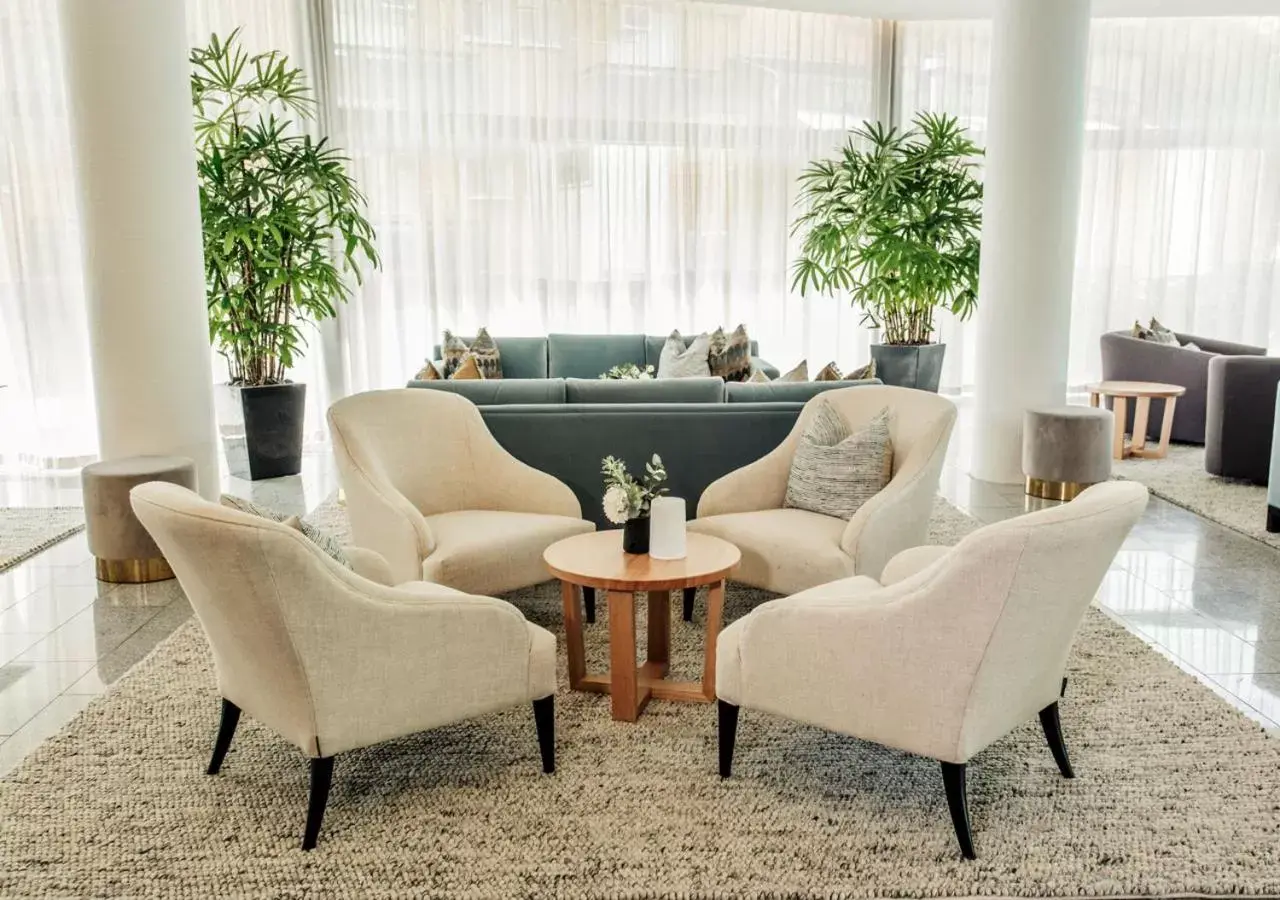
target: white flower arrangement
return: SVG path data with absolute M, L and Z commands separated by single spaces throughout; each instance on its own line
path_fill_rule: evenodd
M 625 463 L 611 455 L 602 461 L 602 473 L 605 477 L 606 488 L 602 502 L 603 510 L 607 519 L 614 524 L 623 524 L 629 520 L 648 515 L 652 500 L 668 490 L 663 484 L 668 477 L 660 456 L 655 453 L 645 465 L 645 475 L 642 481 L 637 481 L 627 470 Z
M 646 365 L 643 369 L 632 362 L 615 366 L 598 376 L 599 380 L 649 380 L 655 377 L 654 366 Z

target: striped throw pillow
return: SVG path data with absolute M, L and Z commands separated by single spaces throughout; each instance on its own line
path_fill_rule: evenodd
M 886 406 L 856 433 L 830 403 L 823 401 L 798 441 L 789 475 L 784 505 L 842 519 L 850 519 L 859 508 L 888 484 L 892 474 L 892 448 L 889 429 L 890 413 Z

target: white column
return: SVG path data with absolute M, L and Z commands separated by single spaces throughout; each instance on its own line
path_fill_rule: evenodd
M 1022 417 L 1028 407 L 1065 403 L 1073 264 L 1081 177 L 1089 0 L 997 0 L 994 16 L 993 50 L 985 174 L 985 200 L 977 327 L 976 427 L 972 474 L 980 479 L 1008 483 L 1021 483 Z
M 216 498 L 219 486 L 194 145 L 184 4 L 177 0 L 61 0 L 63 38 L 82 225 L 89 327 L 101 458 L 148 454 L 177 454 L 195 459 L 201 493 Z

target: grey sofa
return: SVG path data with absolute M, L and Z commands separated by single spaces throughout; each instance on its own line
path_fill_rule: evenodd
M 494 337 L 501 357 L 504 379 L 557 378 L 574 378 L 595 379 L 614 366 L 631 363 L 641 367 L 652 365 L 656 370 L 666 336 L 634 334 L 612 335 L 590 335 L 553 333 L 543 337 Z M 776 368 L 759 357 L 758 343 L 753 340 L 750 348 L 753 370 L 761 370 L 772 379 L 780 374 Z M 432 360 L 441 359 L 441 346 L 434 345 Z M 685 339 L 686 347 L 692 339 L 690 335 Z M 463 337 L 463 341 L 469 344 L 472 339 Z
M 633 471 L 643 471 L 643 462 L 657 452 L 667 465 L 671 494 L 687 499 L 686 512 L 692 519 L 703 490 L 714 480 L 763 456 L 784 440 L 808 398 L 824 391 L 881 382 L 877 380 L 768 384 L 725 384 L 719 377 L 637 381 L 550 378 L 483 381 L 411 381 L 409 387 L 450 391 L 467 397 L 477 404 L 486 423 L 498 442 L 518 459 L 567 483 L 578 497 L 585 517 L 602 527 L 614 527 L 603 518 L 601 460 L 610 454 L 625 460 Z
M 1199 350 L 1136 339 L 1127 332 L 1111 332 L 1101 336 L 1100 342 L 1103 379 L 1113 381 L 1139 381 L 1175 384 L 1186 388 L 1186 394 L 1177 401 L 1171 437 L 1176 442 L 1206 444 L 1206 418 L 1209 390 L 1210 362 L 1221 357 L 1265 357 L 1266 349 L 1180 333 L 1176 335 L 1181 343 L 1193 342 Z M 1148 428 L 1148 439 L 1159 441 L 1163 418 L 1163 400 L 1152 400 Z M 1125 430 L 1132 433 L 1134 404 L 1129 404 Z
M 1280 358 L 1252 355 L 1217 357 L 1209 361 L 1208 372 L 1205 440 L 1205 470 L 1212 474 L 1264 484 L 1268 483 L 1276 405 L 1277 386 L 1280 381 Z

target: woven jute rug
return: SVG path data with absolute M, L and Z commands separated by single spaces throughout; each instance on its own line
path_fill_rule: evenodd
M 1223 478 L 1207 473 L 1204 468 L 1205 449 L 1199 446 L 1172 444 L 1165 459 L 1145 459 L 1131 458 L 1114 463 L 1115 477 L 1135 481 L 1147 486 L 1153 494 L 1215 522 L 1274 547 L 1280 548 L 1280 534 L 1266 532 L 1267 488 L 1240 480 Z
M 977 756 L 970 768 L 970 801 L 979 860 L 964 863 L 957 852 L 937 763 L 746 710 L 741 717 L 734 778 L 723 781 L 716 774 L 714 709 L 706 705 L 654 703 L 636 725 L 612 722 L 606 696 L 560 692 L 557 698 L 558 772 L 540 774 L 531 710 L 521 708 L 341 756 L 318 849 L 300 852 L 308 769 L 299 753 L 252 720 L 243 722 L 220 776 L 204 776 L 218 711 L 210 654 L 196 623 L 185 626 L 0 785 L 0 896 L 141 897 L 465 896 L 470 897 L 614 896 L 967 897 L 1258 895 L 1280 893 L 1280 744 L 1099 612 L 1091 610 L 1075 643 L 1061 716 L 1078 778 L 1063 780 L 1034 722 Z M 511 596 L 529 618 L 555 631 L 561 626 L 558 590 L 547 584 Z M 701 597 L 694 624 L 673 620 L 674 660 L 690 672 L 701 644 Z M 949 542 L 972 526 L 944 504 L 935 522 L 935 540 Z M 602 602 L 600 620 L 586 635 L 594 666 L 604 665 L 608 610 Z M 737 586 L 729 591 L 727 617 L 740 616 L 766 596 Z M 432 685 L 403 683 L 393 689 L 430 692 Z
M 66 507 L 41 508 L 37 507 L 0 508 L 0 573 L 8 569 L 85 528 L 83 509 Z

